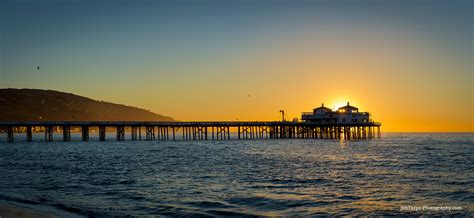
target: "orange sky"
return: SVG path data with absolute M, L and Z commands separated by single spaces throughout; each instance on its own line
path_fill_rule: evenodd
M 301 112 L 310 111 L 322 103 L 331 108 L 349 101 L 363 111 L 371 112 L 374 120 L 382 122 L 382 131 L 412 132 L 474 132 L 474 99 L 472 23 L 472 2 L 454 0 L 450 1 L 386 1 L 382 3 L 362 1 L 296 1 L 275 3 L 270 7 L 264 3 L 246 3 L 238 1 L 233 5 L 216 2 L 211 4 L 180 4 L 145 1 L 141 4 L 119 5 L 86 3 L 76 5 L 54 0 L 49 4 L 33 3 L 29 5 L 18 5 L 14 0 L 0 8 L 0 22 L 6 31 L 0 42 L 0 49 L 9 51 L 0 56 L 0 87 L 50 89 L 68 92 L 97 99 L 140 107 L 184 121 L 233 120 L 279 120 L 279 110 L 284 109 L 288 118 L 300 118 Z
M 458 60 L 451 60 L 449 50 L 439 51 L 413 34 L 408 33 L 391 36 L 390 31 L 386 33 L 372 33 L 369 29 L 348 42 L 342 37 L 329 37 L 309 46 L 306 42 L 311 37 L 283 38 L 281 42 L 261 50 L 257 48 L 249 51 L 250 55 L 228 63 L 220 63 L 214 66 L 192 66 L 194 74 L 189 78 L 180 78 L 164 87 L 142 87 L 140 81 L 134 89 L 145 90 L 135 94 L 144 95 L 140 100 L 134 99 L 135 93 L 121 93 L 128 97 L 115 96 L 118 101 L 129 98 L 130 105 L 137 102 L 146 107 L 182 120 L 279 120 L 279 109 L 285 110 L 288 118 L 299 117 L 302 111 L 309 111 L 323 103 L 332 109 L 336 105 L 344 104 L 348 101 L 362 110 L 372 112 L 374 120 L 382 122 L 384 131 L 408 132 L 457 132 L 474 131 L 472 76 L 467 78 L 462 74 L 466 69 L 461 68 Z M 342 31 L 341 34 L 346 36 L 352 33 Z M 376 34 L 386 35 L 383 39 Z M 160 100 L 147 101 L 154 98 Z

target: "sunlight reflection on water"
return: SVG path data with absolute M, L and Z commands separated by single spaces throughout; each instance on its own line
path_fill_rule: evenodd
M 448 205 L 465 207 L 464 211 L 446 212 L 441 214 L 471 213 L 474 200 L 474 174 L 472 170 L 474 151 L 473 134 L 385 134 L 382 140 L 341 141 L 335 140 L 314 140 L 198 141 L 186 141 L 169 142 L 157 141 L 121 142 L 111 141 L 67 142 L 0 143 L 0 200 L 24 203 L 39 207 L 48 206 L 83 215 L 251 215 L 361 215 L 365 214 L 382 215 L 400 215 L 400 205 L 438 206 Z M 427 211 L 423 214 L 432 214 L 437 212 Z

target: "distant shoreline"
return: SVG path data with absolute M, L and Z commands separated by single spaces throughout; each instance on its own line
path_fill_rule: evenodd
M 110 121 L 124 120 L 163 121 L 174 121 L 174 118 L 151 112 L 150 110 L 127 105 L 97 100 L 69 93 L 51 90 L 33 89 L 18 89 L 8 88 L 4 89 L 0 88 L 0 98 L 1 100 L 0 109 L 3 113 L 0 114 L 0 120 L 7 121 L 7 120 L 28 121 L 69 121 L 82 120 L 97 121 L 108 120 Z

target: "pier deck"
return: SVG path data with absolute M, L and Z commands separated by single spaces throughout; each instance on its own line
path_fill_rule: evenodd
M 375 122 L 349 123 L 315 123 L 307 122 L 255 121 L 245 122 L 241 121 L 205 122 L 131 122 L 127 121 L 123 122 L 103 121 L 54 121 L 50 122 L 0 122 L 0 129 L 7 134 L 7 142 L 13 142 L 15 133 L 26 133 L 26 141 L 32 141 L 33 129 L 40 129 L 45 134 L 45 141 L 53 141 L 53 132 L 62 132 L 62 141 L 71 141 L 71 127 L 80 127 L 81 137 L 82 141 L 89 141 L 89 136 L 90 128 L 99 128 L 99 141 L 106 141 L 106 136 L 107 128 L 115 128 L 116 140 L 121 141 L 126 140 L 125 135 L 126 130 L 130 132 L 130 140 L 227 140 L 236 139 L 240 140 L 245 139 L 361 139 L 380 138 L 381 135 L 380 130 L 381 123 Z M 237 134 L 229 134 L 232 132 Z

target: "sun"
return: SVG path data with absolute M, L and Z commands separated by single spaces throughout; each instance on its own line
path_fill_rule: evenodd
M 347 105 L 347 101 L 339 101 L 333 104 L 333 111 L 335 111 L 339 108 Z

